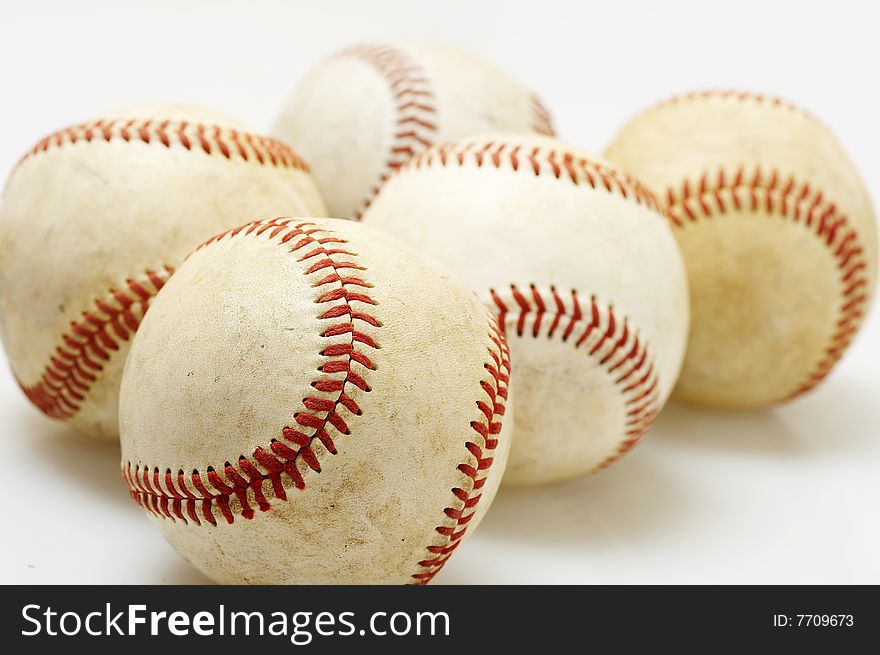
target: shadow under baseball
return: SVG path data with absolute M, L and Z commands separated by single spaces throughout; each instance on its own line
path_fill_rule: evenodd
M 181 556 L 174 553 L 169 557 L 167 566 L 163 567 L 160 571 L 159 575 L 161 584 L 174 585 L 213 585 L 215 583 L 193 566 Z
M 46 418 L 22 403 L 13 420 L 20 425 L 13 433 L 29 435 L 24 447 L 31 449 L 31 455 L 45 462 L 58 476 L 92 493 L 98 502 L 116 502 L 134 507 L 120 475 L 120 448 L 118 442 L 92 438 L 75 433 L 66 425 Z
M 763 457 L 806 457 L 860 450 L 873 446 L 880 431 L 880 410 L 876 390 L 852 377 L 841 376 L 807 395 L 771 408 L 739 411 L 710 409 L 672 402 L 663 410 L 651 434 L 652 440 L 668 447 L 708 450 Z
M 587 545 L 593 542 L 611 539 L 645 539 L 679 529 L 681 523 L 691 512 L 696 490 L 664 467 L 662 462 L 652 456 L 655 446 L 643 443 L 631 453 L 601 473 L 543 486 L 502 488 L 479 528 L 480 538 L 512 540 L 521 543 L 569 545 Z
M 484 543 L 515 543 L 526 548 L 558 549 L 561 555 L 573 548 L 590 557 L 589 553 L 632 545 L 633 541 L 667 541 L 687 532 L 689 525 L 698 524 L 716 511 L 706 493 L 706 468 L 717 462 L 720 470 L 732 460 L 759 460 L 786 466 L 793 461 L 819 460 L 847 453 L 870 452 L 880 435 L 880 405 L 870 384 L 853 376 L 839 377 L 813 393 L 778 407 L 757 411 L 717 411 L 675 403 L 668 404 L 643 442 L 625 457 L 602 473 L 551 485 L 526 488 L 503 488 L 473 538 Z M 469 584 L 481 576 L 455 561 L 437 579 L 444 584 Z M 682 460 L 700 462 L 701 474 L 690 475 L 679 465 Z

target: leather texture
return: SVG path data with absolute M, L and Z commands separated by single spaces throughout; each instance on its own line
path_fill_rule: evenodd
M 173 547 L 213 579 L 225 583 L 417 583 L 429 581 L 486 512 L 502 477 L 510 441 L 512 415 L 505 416 L 508 371 L 496 322 L 479 301 L 445 270 L 428 263 L 391 237 L 354 222 L 329 219 L 262 221 L 218 238 L 192 254 L 160 292 L 134 340 L 125 370 L 120 401 L 123 469 L 134 499 L 152 514 Z
M 501 131 L 552 133 L 549 115 L 535 96 L 502 71 L 472 55 L 452 47 L 421 41 L 405 41 L 352 47 L 339 53 L 316 68 L 299 84 L 278 119 L 273 133 L 294 146 L 309 162 L 332 216 L 358 219 L 381 184 L 401 163 L 435 143 L 472 134 Z
M 624 127 L 610 145 L 605 155 L 644 180 L 663 198 L 687 266 L 692 300 L 692 329 L 676 396 L 689 402 L 716 407 L 740 408 L 768 406 L 796 396 L 817 386 L 843 354 L 867 313 L 877 277 L 877 222 L 864 183 L 840 145 L 827 128 L 798 107 L 776 99 L 736 92 L 705 92 L 677 98 L 647 110 Z
M 153 295 L 190 250 L 211 235 L 259 215 L 307 215 L 325 212 L 322 199 L 302 162 L 285 146 L 249 132 L 234 120 L 208 109 L 175 106 L 126 109 L 58 132 L 39 143 L 11 173 L 0 207 L 0 334 L 15 375 L 30 399 L 50 417 L 66 420 L 78 433 L 115 440 L 118 433 L 118 386 L 128 344 Z
M 688 325 L 687 288 L 682 260 L 672 234 L 653 197 L 636 182 L 611 165 L 550 137 L 506 134 L 475 137 L 436 146 L 404 165 L 383 187 L 362 221 L 396 234 L 448 266 L 500 316 L 510 340 L 517 402 L 516 435 L 506 480 L 512 484 L 536 484 L 570 477 L 604 468 L 631 447 L 650 426 L 674 384 L 682 358 Z

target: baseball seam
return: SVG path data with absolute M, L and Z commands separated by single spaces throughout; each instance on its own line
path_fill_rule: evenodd
M 791 176 L 785 177 L 776 170 L 764 171 L 759 166 L 749 171 L 741 166 L 732 171 L 722 168 L 714 172 L 705 172 L 694 180 L 686 180 L 677 188 L 668 188 L 666 198 L 669 220 L 675 229 L 684 229 L 691 224 L 733 211 L 761 211 L 802 225 L 814 233 L 833 255 L 843 288 L 834 332 L 820 359 L 813 369 L 788 397 L 793 397 L 811 390 L 823 379 L 842 356 L 865 316 L 868 293 L 867 260 L 857 232 L 834 202 L 807 181 L 800 181 Z
M 549 148 L 537 145 L 531 146 L 487 140 L 462 143 L 453 142 L 440 145 L 415 156 L 401 167 L 400 173 L 435 166 L 463 166 L 467 163 L 480 167 L 509 168 L 515 172 L 532 173 L 536 176 L 548 175 L 558 180 L 564 179 L 576 185 L 588 185 L 595 189 L 617 194 L 662 214 L 663 211 L 655 197 L 644 185 L 622 172 L 605 164 L 568 151 Z
M 596 466 L 595 471 L 603 469 L 618 459 L 635 445 L 652 425 L 659 412 L 659 379 L 653 356 L 647 343 L 631 325 L 628 318 L 618 316 L 612 305 L 601 306 L 594 295 L 588 301 L 579 296 L 576 290 L 571 290 L 568 300 L 552 286 L 547 293 L 531 283 L 526 291 L 512 283 L 503 297 L 495 288 L 489 291 L 500 322 L 503 330 L 508 324 L 514 325 L 518 337 L 530 335 L 534 338 L 557 339 L 583 351 L 604 370 L 617 387 L 624 402 L 626 422 L 624 428 L 625 438 L 614 452 Z
M 319 336 L 328 337 L 349 334 L 348 342 L 327 345 L 319 354 L 327 360 L 317 369 L 322 375 L 310 383 L 317 393 L 302 399 L 302 409 L 293 413 L 291 424 L 283 428 L 267 447 L 258 446 L 249 457 L 241 455 L 235 463 L 226 462 L 219 469 L 209 465 L 203 473 L 197 469 L 190 472 L 128 462 L 123 466 L 123 476 L 136 503 L 155 515 L 185 522 L 218 524 L 213 512 L 215 506 L 227 523 L 232 524 L 236 513 L 247 520 L 254 516 L 252 501 L 261 512 L 270 509 L 263 483 L 269 482 L 269 493 L 277 499 L 286 500 L 285 486 L 305 489 L 304 472 L 322 470 L 312 444 L 316 440 L 331 454 L 337 454 L 331 431 L 341 435 L 351 434 L 342 412 L 360 416 L 361 408 L 345 391 L 348 386 L 369 393 L 368 372 L 377 368 L 367 352 L 380 347 L 362 328 L 366 326 L 381 328 L 381 322 L 367 309 L 376 302 L 367 294 L 372 285 L 361 277 L 365 268 L 356 262 L 356 254 L 344 249 L 346 241 L 335 236 L 332 231 L 289 219 L 271 219 L 252 222 L 214 237 L 196 250 L 239 235 L 258 237 L 264 235 L 279 245 L 290 244 L 290 252 L 299 254 L 307 277 L 315 278 L 316 304 L 324 306 L 318 320 L 327 322 Z
M 547 136 L 555 136 L 555 131 L 553 125 L 551 116 L 549 111 L 540 99 L 536 94 L 531 94 L 532 128 L 534 132 Z
M 114 351 L 135 332 L 152 299 L 174 270 L 167 265 L 159 272 L 146 271 L 137 279 L 129 279 L 122 290 L 112 288 L 78 319 L 71 322 L 70 329 L 60 337 L 60 342 L 34 385 L 18 379 L 19 385 L 31 402 L 47 416 L 61 420 L 69 419 L 79 411 L 98 375 Z M 288 146 L 274 139 L 223 127 L 182 120 L 112 120 L 98 119 L 62 129 L 42 139 L 19 161 L 9 180 L 25 162 L 56 149 L 82 143 L 107 142 L 137 142 L 170 148 L 176 144 L 188 151 L 200 151 L 207 155 L 308 172 L 308 167 Z
M 252 503 L 261 511 L 268 511 L 271 506 L 263 486 L 268 481 L 275 499 L 286 500 L 285 481 L 302 491 L 306 484 L 297 462 L 303 462 L 315 473 L 322 469 L 311 444 L 316 438 L 331 455 L 338 452 L 328 431 L 331 427 L 345 436 L 351 432 L 339 412 L 342 408 L 355 415 L 363 413 L 355 401 L 344 393 L 348 383 L 367 393 L 371 390 L 363 376 L 353 370 L 355 363 L 368 371 L 377 367 L 361 348 L 379 349 L 373 338 L 358 330 L 354 321 L 361 321 L 378 328 L 382 323 L 373 315 L 357 310 L 351 303 L 376 304 L 364 290 L 373 286 L 357 275 L 366 268 L 352 261 L 334 259 L 339 254 L 355 259 L 357 255 L 337 245 L 347 241 L 331 236 L 319 238 L 312 235 L 333 232 L 306 223 L 291 224 L 291 219 L 258 220 L 212 238 L 196 250 L 238 235 L 267 236 L 281 245 L 294 240 L 290 253 L 312 246 L 298 261 L 310 263 L 304 274 L 323 277 L 312 285 L 320 291 L 316 304 L 335 303 L 318 320 L 340 319 L 321 332 L 321 337 L 351 333 L 350 343 L 327 346 L 320 354 L 331 359 L 318 369 L 324 373 L 345 373 L 345 378 L 320 378 L 310 384 L 320 392 L 337 394 L 334 399 L 314 395 L 301 401 L 306 410 L 293 414 L 297 428 L 285 427 L 267 449 L 257 446 L 250 458 L 241 455 L 236 464 L 225 462 L 221 473 L 210 465 L 203 474 L 196 468 L 189 476 L 180 468 L 175 475 L 171 469 L 125 462 L 122 473 L 134 502 L 156 516 L 201 525 L 201 519 L 216 527 L 215 505 L 228 524 L 234 523 L 236 514 L 247 520 L 255 515 Z M 450 520 L 434 529 L 442 538 L 441 543 L 426 546 L 427 557 L 419 562 L 419 571 L 411 576 L 416 584 L 427 584 L 443 566 L 462 539 L 478 505 L 501 430 L 510 372 L 509 353 L 503 334 L 494 318 L 489 316 L 492 347 L 488 348 L 490 360 L 483 365 L 489 377 L 479 383 L 489 402 L 477 399 L 476 406 L 485 420 L 472 421 L 470 426 L 480 438 L 464 442 L 469 457 L 456 468 L 472 482 L 470 490 L 455 486 L 451 491 L 458 503 L 445 507 L 443 513 Z M 310 436 L 301 430 L 314 430 Z M 292 449 L 285 441 L 298 447 Z
M 105 298 L 96 300 L 92 309 L 84 311 L 79 320 L 72 321 L 68 332 L 64 334 L 36 384 L 26 385 L 19 380 L 19 385 L 29 400 L 47 416 L 60 420 L 69 419 L 77 413 L 98 376 L 112 356 L 136 331 L 152 300 L 174 271 L 169 265 L 156 272 L 148 270 L 140 280 L 129 279 L 121 289 L 111 289 Z
M 538 330 L 545 315 L 553 315 L 548 336 L 552 337 L 563 320 L 569 318 L 569 325 L 563 332 L 563 341 L 583 318 L 582 304 L 590 307 L 590 320 L 575 347 L 598 334 L 598 343 L 590 346 L 590 355 L 595 355 L 608 344 L 612 344 L 612 352 L 603 354 L 599 361 L 612 374 L 634 359 L 637 364 L 615 379 L 624 399 L 627 415 L 625 438 L 616 451 L 594 469 L 599 470 L 611 464 L 634 446 L 651 426 L 659 412 L 659 383 L 655 365 L 647 345 L 629 325 L 628 319 L 619 319 L 611 305 L 600 309 L 594 297 L 588 303 L 580 299 L 573 290 L 570 308 L 553 286 L 548 299 L 532 284 L 527 294 L 511 284 L 511 298 L 507 302 L 493 289 L 491 293 L 503 329 L 508 315 L 519 311 L 518 332 L 524 327 L 528 316 Z M 653 193 L 637 180 L 611 166 L 565 150 L 500 142 L 495 140 L 464 142 L 453 142 L 439 145 L 415 156 L 402 166 L 398 174 L 434 166 L 462 166 L 469 164 L 479 167 L 505 168 L 524 174 L 543 175 L 617 195 L 656 212 L 662 217 L 665 213 Z M 633 342 L 625 348 L 626 356 L 619 360 L 614 359 L 617 352 L 629 341 Z M 602 331 L 601 315 L 609 317 Z M 528 301 L 527 296 L 531 296 L 534 306 Z M 515 304 L 517 309 L 512 311 L 509 306 Z
M 386 161 L 369 195 L 355 211 L 354 218 L 359 219 L 370 204 L 381 186 L 391 174 L 416 153 L 431 146 L 437 130 L 434 97 L 430 82 L 425 72 L 403 52 L 390 46 L 376 44 L 351 47 L 337 54 L 337 58 L 352 57 L 364 62 L 376 69 L 386 81 L 394 103 L 395 117 L 391 144 Z
M 446 507 L 443 512 L 448 519 L 434 530 L 443 538 L 440 542 L 426 546 L 427 557 L 419 562 L 419 571 L 411 576 L 414 584 L 428 584 L 440 570 L 461 542 L 477 509 L 488 474 L 494 460 L 494 452 L 497 447 L 507 400 L 510 371 L 510 353 L 502 329 L 494 317 L 490 317 L 490 331 L 489 336 L 492 346 L 487 349 L 491 359 L 483 365 L 488 375 L 479 383 L 488 401 L 477 399 L 476 404 L 482 416 L 480 420 L 471 421 L 470 426 L 478 437 L 464 444 L 469 454 L 468 460 L 458 465 L 457 469 L 472 481 L 470 491 L 459 486 L 452 489 L 457 504 Z
M 140 142 L 146 144 L 157 144 L 169 149 L 176 145 L 188 151 L 201 151 L 208 156 L 220 156 L 228 160 L 237 159 L 262 165 L 295 169 L 308 172 L 308 166 L 290 147 L 272 138 L 245 132 L 232 128 L 184 120 L 152 119 L 97 119 L 62 129 L 42 139 L 22 157 L 16 168 L 32 158 L 55 149 L 80 143 L 105 142 Z
M 641 112 L 638 117 L 682 103 L 698 101 L 723 100 L 728 100 L 745 103 L 751 103 L 786 110 L 800 115 L 816 123 L 821 124 L 819 120 L 802 108 L 790 102 L 780 98 L 747 91 L 727 90 L 710 90 L 695 91 L 670 97 L 651 106 Z
M 373 66 L 386 80 L 395 105 L 394 133 L 386 162 L 368 196 L 356 210 L 354 218 L 360 219 L 388 178 L 414 156 L 433 146 L 438 129 L 436 122 L 437 110 L 430 81 L 425 71 L 403 51 L 387 45 L 375 44 L 351 47 L 338 53 L 335 58 L 353 57 Z M 536 133 L 551 136 L 555 134 L 549 111 L 536 94 L 530 94 L 531 127 Z

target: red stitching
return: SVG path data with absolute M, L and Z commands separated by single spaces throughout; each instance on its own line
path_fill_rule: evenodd
M 121 140 L 126 142 L 137 141 L 147 144 L 153 143 L 169 148 L 177 145 L 187 150 L 200 150 L 209 155 L 218 155 L 227 159 L 239 159 L 265 165 L 308 171 L 308 166 L 290 147 L 272 138 L 239 131 L 232 128 L 181 120 L 97 119 L 62 129 L 40 140 L 17 164 L 16 169 L 29 159 L 51 150 L 83 141 L 87 142 L 98 141 L 108 142 Z
M 531 95 L 532 111 L 532 130 L 537 133 L 548 136 L 555 136 L 555 132 L 549 111 L 540 99 L 534 94 Z
M 402 51 L 386 45 L 377 44 L 351 47 L 339 53 L 335 57 L 353 57 L 373 66 L 385 78 L 394 101 L 396 115 L 393 137 L 385 165 L 369 195 L 355 213 L 355 218 L 359 219 L 387 178 L 413 155 L 432 145 L 437 129 L 434 95 L 426 73 Z
M 111 353 L 119 349 L 121 341 L 127 341 L 142 320 L 151 300 L 174 270 L 166 265 L 164 271 L 154 273 L 148 270 L 137 280 L 129 279 L 124 290 L 110 289 L 104 298 L 95 301 L 95 307 L 83 312 L 80 319 L 71 323 L 70 331 L 65 333 L 36 384 L 26 386 L 19 380 L 19 385 L 32 403 L 48 416 L 61 420 L 69 419 L 79 411 L 86 395 Z M 110 120 L 98 119 L 62 129 L 40 140 L 18 163 L 9 179 L 25 161 L 54 149 L 82 142 L 138 141 L 170 148 L 176 144 L 187 150 L 199 150 L 208 154 L 308 172 L 308 166 L 285 144 L 270 138 L 243 132 L 230 128 L 187 121 L 163 120 Z
M 351 303 L 376 304 L 364 290 L 373 286 L 358 275 L 365 268 L 351 261 L 336 261 L 334 255 L 357 256 L 337 245 L 347 243 L 336 237 L 315 238 L 315 232 L 331 233 L 304 222 L 291 227 L 289 218 L 253 222 L 216 236 L 202 244 L 197 251 L 223 239 L 244 235 L 264 235 L 280 244 L 292 243 L 291 253 L 310 245 L 315 247 L 298 259 L 308 265 L 304 274 L 320 276 L 314 287 L 338 286 L 323 290 L 314 302 L 320 304 L 344 300 L 344 304 L 330 307 L 321 316 L 322 320 L 341 318 L 322 331 L 322 337 L 351 333 L 351 343 L 328 346 L 321 353 L 331 359 L 320 368 L 325 373 L 346 373 L 345 379 L 321 378 L 311 384 L 318 391 L 337 394 L 332 398 L 313 396 L 301 401 L 307 411 L 293 415 L 297 428 L 285 427 L 267 448 L 257 447 L 250 458 L 240 456 L 236 465 L 225 462 L 222 475 L 212 466 L 206 467 L 207 486 L 200 471 L 173 473 L 171 469 L 125 463 L 122 473 L 134 502 L 153 514 L 176 521 L 217 524 L 213 506 L 230 525 L 237 514 L 248 520 L 255 515 L 250 498 L 261 512 L 271 508 L 263 486 L 268 480 L 273 498 L 286 501 L 285 480 L 290 480 L 297 489 L 305 489 L 305 481 L 295 462 L 300 456 L 309 469 L 320 473 L 320 463 L 310 445 L 317 438 L 332 455 L 337 452 L 328 431 L 330 427 L 345 435 L 350 432 L 340 413 L 341 407 L 354 415 L 362 412 L 354 400 L 343 392 L 347 383 L 369 392 L 367 381 L 352 368 L 356 363 L 368 371 L 376 368 L 367 354 L 358 350 L 358 344 L 374 349 L 379 348 L 370 336 L 356 329 L 355 320 L 381 327 L 375 316 L 356 310 Z M 460 503 L 446 507 L 442 512 L 455 523 L 436 527 L 436 532 L 445 538 L 442 544 L 426 546 L 427 557 L 419 562 L 420 571 L 412 576 L 416 584 L 425 584 L 433 578 L 460 543 L 475 512 L 492 463 L 506 403 L 510 369 L 509 352 L 503 333 L 496 320 L 491 317 L 489 361 L 483 365 L 489 376 L 479 383 L 488 400 L 475 401 L 483 419 L 470 422 L 479 438 L 464 444 L 470 456 L 456 468 L 471 480 L 470 490 L 454 487 L 451 493 Z M 233 496 L 240 507 L 233 510 Z M 313 433 L 307 434 L 301 428 L 309 428 Z
M 476 404 L 481 414 L 480 420 L 471 421 L 470 426 L 478 436 L 464 444 L 469 457 L 457 467 L 471 482 L 470 489 L 459 487 L 451 489 L 456 503 L 443 509 L 446 520 L 434 530 L 444 538 L 440 544 L 426 546 L 426 557 L 419 562 L 419 571 L 411 576 L 414 584 L 423 585 L 431 581 L 440 570 L 461 542 L 476 511 L 490 469 L 494 460 L 494 451 L 498 444 L 508 393 L 510 369 L 510 354 L 503 331 L 495 319 L 491 318 L 489 337 L 493 346 L 488 348 L 489 360 L 483 365 L 488 375 L 479 383 L 486 400 L 477 400 Z M 448 519 L 453 519 L 451 526 Z
M 595 471 L 603 469 L 618 459 L 635 445 L 652 425 L 659 412 L 659 377 L 649 346 L 630 325 L 627 317 L 619 317 L 611 305 L 601 306 L 594 295 L 587 302 L 573 289 L 566 298 L 551 285 L 548 295 L 532 284 L 525 290 L 511 283 L 508 296 L 502 297 L 496 289 L 489 290 L 503 330 L 508 323 L 514 324 L 518 336 L 557 338 L 564 342 L 572 342 L 575 349 L 581 348 L 611 377 L 624 399 L 626 411 L 625 438 L 616 451 L 597 466 Z
M 833 201 L 807 181 L 801 182 L 791 176 L 785 177 L 776 170 L 765 171 L 758 167 L 748 171 L 740 167 L 732 171 L 721 168 L 714 173 L 704 172 L 697 180 L 685 180 L 678 189 L 668 188 L 666 195 L 669 220 L 675 228 L 684 228 L 700 219 L 707 219 L 733 211 L 763 211 L 800 224 L 812 231 L 829 250 L 835 259 L 843 286 L 836 329 L 819 362 L 789 397 L 793 397 L 811 390 L 829 373 L 853 338 L 866 313 L 868 280 L 865 252 L 857 233 Z
M 30 401 L 49 417 L 61 420 L 69 419 L 78 412 L 86 396 L 105 364 L 124 341 L 128 341 L 137 329 L 153 298 L 174 271 L 169 265 L 158 272 L 147 271 L 140 279 L 128 279 L 123 289 L 111 289 L 105 298 L 96 300 L 92 309 L 83 312 L 79 320 L 72 321 L 69 330 L 65 333 L 36 384 L 26 386 L 19 381 L 19 385 Z
M 820 123 L 817 119 L 800 107 L 790 102 L 780 98 L 751 92 L 730 90 L 705 90 L 686 93 L 668 98 L 648 108 L 641 114 L 647 114 L 655 110 L 686 102 L 715 99 L 732 100 L 742 102 L 750 102 L 755 104 L 784 109 L 797 113 L 815 122 Z
M 552 337 L 561 331 L 561 340 L 566 341 L 584 319 L 582 304 L 590 307 L 590 322 L 574 344 L 578 348 L 591 337 L 605 314 L 609 319 L 599 343 L 591 345 L 589 356 L 600 354 L 599 363 L 613 374 L 628 363 L 636 364 L 614 379 L 624 395 L 627 406 L 626 438 L 615 453 L 599 464 L 596 471 L 608 466 L 634 446 L 653 423 L 659 411 L 659 395 L 657 373 L 648 347 L 629 326 L 625 317 L 621 323 L 610 305 L 601 312 L 594 298 L 586 304 L 573 292 L 570 308 L 552 286 L 549 299 L 545 297 L 532 285 L 527 295 L 511 284 L 511 300 L 507 303 L 493 290 L 492 295 L 499 313 L 499 320 L 503 328 L 507 315 L 518 311 L 517 332 L 523 335 L 528 317 L 533 317 L 532 336 L 540 336 L 542 325 L 549 323 L 547 336 Z M 544 175 L 615 194 L 662 214 L 664 210 L 652 192 L 637 180 L 604 162 L 592 161 L 582 155 L 565 150 L 487 140 L 441 144 L 415 156 L 401 167 L 400 172 L 436 166 L 462 166 L 468 164 L 480 167 L 506 168 L 523 174 Z M 632 343 L 622 360 L 618 358 L 618 350 L 628 342 Z M 604 350 L 609 343 L 614 345 L 608 353 Z
M 305 266 L 304 275 L 315 278 L 316 304 L 327 305 L 318 320 L 327 322 L 321 336 L 350 334 L 350 342 L 328 346 L 320 354 L 327 359 L 319 370 L 325 374 L 310 384 L 318 394 L 302 399 L 302 409 L 293 413 L 291 422 L 264 446 L 257 447 L 248 458 L 242 454 L 235 463 L 226 462 L 220 467 L 208 466 L 203 473 L 196 469 L 190 473 L 128 462 L 123 467 L 123 476 L 136 503 L 154 515 L 186 522 L 217 524 L 216 510 L 227 523 L 233 523 L 237 514 L 247 520 L 254 516 L 253 502 L 259 511 L 267 511 L 271 504 L 267 496 L 282 501 L 287 499 L 285 488 L 291 484 L 301 490 L 305 488 L 303 473 L 309 470 L 320 473 L 321 465 L 311 445 L 317 439 L 331 455 L 337 453 L 331 433 L 346 435 L 350 433 L 345 417 L 362 413 L 357 403 L 345 390 L 352 387 L 370 392 L 367 376 L 376 368 L 368 352 L 380 348 L 362 329 L 364 324 L 381 328 L 381 321 L 358 305 L 375 305 L 368 292 L 372 285 L 361 276 L 365 268 L 356 262 L 356 254 L 345 249 L 346 242 L 331 231 L 306 222 L 294 222 L 292 218 L 254 221 L 211 238 L 199 247 L 197 251 L 223 240 L 243 236 L 265 236 L 279 245 L 289 245 L 289 252 L 301 254 L 298 260 Z M 350 259 L 336 259 L 339 254 Z M 330 376 L 345 373 L 343 378 Z
M 592 161 L 581 155 L 565 150 L 500 142 L 488 139 L 488 141 L 452 142 L 439 145 L 413 157 L 401 167 L 401 173 L 433 166 L 462 166 L 466 163 L 480 167 L 506 168 L 524 174 L 551 175 L 557 179 L 566 180 L 576 185 L 585 185 L 619 195 L 661 213 L 662 209 L 652 192 L 634 178 L 603 162 Z
M 396 117 L 393 139 L 385 165 L 369 195 L 355 212 L 355 218 L 359 220 L 386 180 L 410 159 L 434 145 L 437 130 L 436 119 L 437 109 L 434 103 L 434 96 L 427 73 L 403 52 L 387 45 L 375 44 L 351 47 L 339 53 L 335 57 L 354 57 L 372 65 L 386 80 L 395 103 Z M 537 96 L 531 95 L 532 129 L 537 133 L 553 136 L 554 132 L 549 112 Z

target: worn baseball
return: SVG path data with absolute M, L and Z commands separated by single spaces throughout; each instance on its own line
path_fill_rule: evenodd
M 502 71 L 472 55 L 451 47 L 421 41 L 356 46 L 342 51 L 312 71 L 297 88 L 277 121 L 273 134 L 292 144 L 309 162 L 332 216 L 358 219 L 385 179 L 408 159 L 436 143 L 465 136 L 502 131 L 552 133 L 549 115 L 535 96 Z
M 212 239 L 189 257 L 157 297 L 134 340 L 124 372 L 120 405 L 123 473 L 135 501 L 153 515 L 172 545 L 210 578 L 228 583 L 428 583 L 467 534 L 475 528 L 492 500 L 505 467 L 511 418 L 504 419 L 509 375 L 508 350 L 495 317 L 449 273 L 425 261 L 390 237 L 350 221 L 327 219 L 274 219 L 253 222 Z
M 47 416 L 64 421 L 83 434 L 116 439 L 118 388 L 128 343 L 153 298 L 188 251 L 213 234 L 237 225 L 255 213 L 307 215 L 323 212 L 323 203 L 304 163 L 290 148 L 272 139 L 248 132 L 240 124 L 210 110 L 173 106 L 125 110 L 61 130 L 43 139 L 25 155 L 12 173 L 0 204 L 0 334 L 14 373 L 26 396 Z
M 605 154 L 659 192 L 686 263 L 692 298 L 692 327 L 676 397 L 703 405 L 732 408 L 765 406 L 798 396 L 819 384 L 842 356 L 866 316 L 877 276 L 877 230 L 869 197 L 857 171 L 830 131 L 808 114 L 786 102 L 757 95 L 729 92 L 704 92 L 676 98 L 646 111 L 622 129 Z
M 634 445 L 652 423 L 676 380 L 684 349 L 688 322 L 687 290 L 683 264 L 672 234 L 653 196 L 641 184 L 614 167 L 548 137 L 501 135 L 457 141 L 431 149 L 407 163 L 388 181 L 364 216 L 364 222 L 398 235 L 449 266 L 496 313 L 510 341 L 516 402 L 516 433 L 506 480 L 515 484 L 548 482 L 602 469 Z

